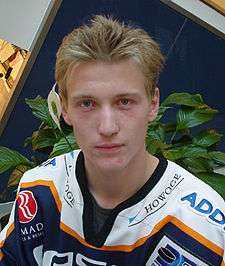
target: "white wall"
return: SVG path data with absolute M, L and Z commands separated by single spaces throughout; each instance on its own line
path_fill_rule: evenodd
M 209 30 L 218 35 L 222 38 L 225 39 L 225 17 L 214 9 L 199 0 L 159 0 L 173 8 L 184 15 L 192 19 L 196 22 L 205 27 Z
M 27 50 L 32 51 L 36 40 L 45 21 L 55 1 L 51 0 L 0 0 L 0 38 L 4 39 L 18 46 Z

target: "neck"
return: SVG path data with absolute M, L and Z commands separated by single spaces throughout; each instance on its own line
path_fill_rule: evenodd
M 135 161 L 136 162 L 130 161 L 129 166 L 124 169 L 117 171 L 113 172 L 111 171 L 103 172 L 90 165 L 86 161 L 85 164 L 88 181 L 89 190 L 95 198 L 99 205 L 104 208 L 113 208 L 136 193 L 147 181 L 154 171 L 158 163 L 158 159 L 148 153 L 149 152 L 144 151 L 143 156 L 139 156 Z

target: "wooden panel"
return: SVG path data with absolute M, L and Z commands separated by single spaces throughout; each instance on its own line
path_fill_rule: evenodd
M 220 5 L 220 7 L 224 7 L 225 3 L 225 0 L 218 0 L 220 1 L 212 0 L 159 0 L 179 12 L 185 16 L 191 19 L 195 22 L 199 24 L 203 27 L 224 39 L 225 39 L 225 18 L 224 13 L 221 12 L 214 8 L 205 1 L 211 2 L 210 1 L 218 2 Z
M 50 0 L 51 4 L 45 14 L 46 15 L 42 20 L 41 24 L 36 31 L 36 36 L 32 42 L 31 49 L 27 52 L 23 48 L 22 50 L 27 54 L 22 62 L 21 61 L 19 56 L 15 57 L 11 55 L 13 51 L 9 49 L 9 47 L 17 49 L 14 54 L 16 54 L 19 48 L 12 45 L 7 48 L 7 53 L 0 53 L 0 67 L 0 73 L 2 68 L 3 77 L 4 78 L 0 77 L 0 136 L 3 131 L 11 112 L 22 89 L 26 79 L 31 69 L 39 51 L 44 40 L 51 25 L 59 7 L 61 3 L 61 0 Z M 10 72 L 10 80 L 5 80 L 5 75 L 8 76 L 4 71 L 4 67 L 7 71 L 8 67 L 11 67 Z M 1 60 L 7 60 L 3 63 Z
M 18 62 L 14 62 L 15 66 L 12 73 L 11 74 L 11 78 L 13 79 L 13 83 L 12 87 L 10 87 L 4 78 L 0 78 L 0 115 L 1 127 L 6 121 L 6 117 L 5 115 L 9 112 L 11 112 L 13 106 L 11 101 L 14 94 L 18 85 L 20 79 L 30 56 L 30 54 L 28 51 L 26 58 L 21 60 L 18 60 L 19 55 L 18 54 L 17 61 Z M 1 68 L 1 63 L 0 66 Z
M 55 0 L 18 0 L 0 0 L 0 36 L 5 40 L 16 45 L 17 46 L 27 50 L 31 51 L 32 43 L 37 33 L 44 18 L 48 12 L 48 8 L 51 8 L 52 4 Z
M 202 1 L 211 6 L 218 11 L 224 15 L 225 15 L 225 0 L 202 0 Z

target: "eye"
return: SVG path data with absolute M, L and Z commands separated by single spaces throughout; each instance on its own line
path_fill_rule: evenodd
M 89 99 L 84 99 L 86 100 L 82 100 L 80 103 L 80 106 L 85 109 L 91 109 L 96 106 L 95 105 L 94 101 Z
M 119 99 L 117 103 L 119 107 L 119 108 L 124 109 L 130 109 L 133 105 L 133 104 L 135 101 L 131 99 L 127 98 L 123 98 Z
M 85 100 L 81 102 L 81 106 L 84 107 L 90 107 L 92 103 L 91 100 Z
M 130 102 L 130 100 L 128 99 L 122 99 L 118 102 L 122 105 L 125 106 L 129 104 Z

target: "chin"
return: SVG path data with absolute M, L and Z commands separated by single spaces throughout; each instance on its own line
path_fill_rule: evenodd
M 94 162 L 93 163 L 100 169 L 104 171 L 120 171 L 124 169 L 128 164 L 128 160 L 127 160 L 124 158 L 119 157 L 115 157 L 113 158 L 99 158 Z

